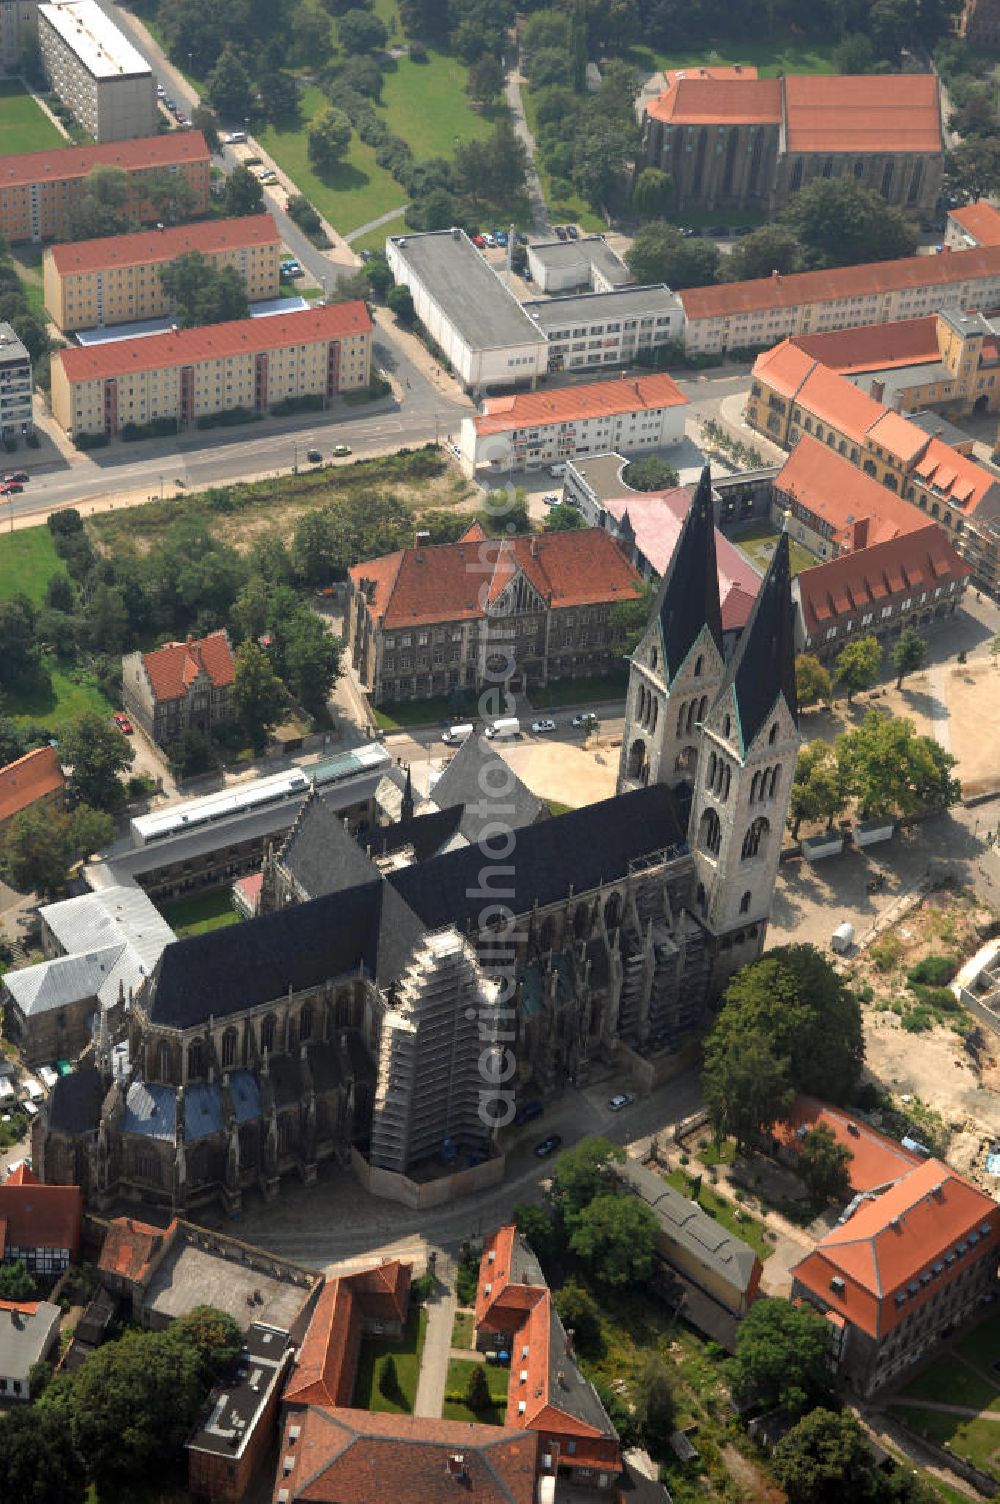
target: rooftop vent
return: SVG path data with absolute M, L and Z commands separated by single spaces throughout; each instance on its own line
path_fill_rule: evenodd
M 840 1296 L 844 1294 L 846 1288 L 845 1281 L 842 1276 L 836 1275 L 830 1279 L 830 1288 L 832 1292 Z

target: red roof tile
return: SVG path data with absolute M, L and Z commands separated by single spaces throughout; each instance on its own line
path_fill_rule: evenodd
M 166 368 L 280 348 L 293 344 L 332 340 L 371 332 L 372 326 L 365 302 L 357 301 L 317 306 L 289 313 L 233 321 L 141 337 L 112 341 L 96 346 L 64 348 L 55 352 L 70 382 L 105 379 L 136 371 Z
M 202 132 L 191 130 L 90 146 L 72 146 L 0 157 L 0 188 L 84 177 L 96 166 L 118 167 L 128 171 L 149 170 L 185 163 L 202 162 L 208 170 L 210 155 Z
M 927 527 L 927 515 L 866 474 L 846 458 L 813 437 L 804 435 L 798 442 L 775 479 L 775 490 L 791 498 L 828 525 L 839 550 L 850 551 Z M 859 524 L 863 520 L 868 526 L 859 533 Z
M 117 1276 L 135 1284 L 141 1283 L 149 1264 L 165 1242 L 172 1240 L 177 1225 L 173 1223 L 165 1230 L 124 1216 L 112 1220 L 109 1224 L 98 1262 L 98 1269 L 105 1273 Z
M 156 230 L 53 245 L 49 251 L 56 269 L 62 275 L 172 261 L 176 257 L 195 251 L 207 254 L 262 245 L 281 245 L 281 238 L 272 214 L 265 213 L 231 219 L 209 220 Z
M 678 293 L 689 321 L 771 309 L 794 308 L 802 304 L 826 302 L 903 289 L 948 285 L 1000 274 L 1000 245 L 830 269 L 789 274 L 683 290 Z
M 937 339 L 938 315 L 874 325 L 864 325 L 791 337 L 790 343 L 827 367 L 842 374 L 847 374 L 940 360 L 940 351 Z
M 150 680 L 155 699 L 160 702 L 183 698 L 200 673 L 206 674 L 215 688 L 234 683 L 234 662 L 226 630 L 218 630 L 201 639 L 190 638 L 185 642 L 172 643 L 143 655 L 143 661 Z
M 23 1160 L 8 1176 L 6 1182 L 7 1186 L 37 1185 L 41 1183 L 39 1179 Z
M 472 420 L 479 435 L 499 433 L 527 427 L 537 427 L 629 412 L 687 405 L 689 399 L 666 373 L 644 377 L 588 382 L 574 386 L 484 399 L 482 412 Z
M 792 1276 L 830 1307 L 872 1337 L 880 1339 L 921 1306 L 971 1261 L 970 1234 L 975 1251 L 1000 1244 L 1000 1205 L 942 1162 L 932 1159 L 915 1168 L 884 1193 L 862 1203 L 846 1222 L 833 1228 L 812 1252 L 792 1270 Z M 843 1288 L 831 1284 L 835 1278 L 843 1281 Z M 897 1304 L 896 1295 L 906 1293 L 906 1298 Z
M 351 1404 L 363 1320 L 406 1322 L 412 1274 L 411 1265 L 392 1260 L 325 1283 L 285 1390 L 285 1401 L 337 1408 Z
M 57 750 L 49 745 L 28 753 L 0 769 L 0 821 L 5 821 L 38 800 L 63 788 L 66 782 L 59 762 Z
M 13 1184 L 9 1181 L 0 1188 L 0 1258 L 4 1247 L 25 1249 L 44 1248 L 67 1248 L 72 1258 L 78 1253 L 83 1209 L 82 1191 L 76 1186 L 44 1185 L 36 1183 Z
M 642 594 L 640 579 L 612 538 L 599 528 L 509 538 L 478 543 L 472 548 L 463 542 L 402 550 L 352 566 L 349 572 L 355 589 L 360 591 L 362 581 L 369 582 L 368 607 L 386 629 L 481 618 L 485 613 L 484 602 L 494 602 L 517 572 L 555 609 L 633 599 Z
M 648 114 L 654 119 L 673 125 L 730 124 L 780 124 L 782 117 L 782 88 L 780 79 L 760 79 L 745 77 L 721 78 L 690 77 L 674 75 L 674 82 L 648 106 Z
M 668 87 L 681 79 L 758 79 L 758 68 L 751 64 L 735 64 L 733 65 L 699 65 L 664 71 L 662 75 Z
M 886 542 L 878 543 L 814 566 L 798 575 L 796 586 L 806 632 L 811 634 L 819 627 L 828 624 L 833 616 L 849 614 L 885 601 L 889 595 L 936 586 L 969 577 L 972 569 L 959 556 L 939 526 L 928 522 L 924 527 Z
M 1000 245 L 1000 210 L 985 201 L 981 201 L 949 210 L 949 218 L 956 222 L 966 233 L 974 237 L 980 246 L 993 246 Z
M 799 1095 L 795 1100 L 788 1119 L 772 1128 L 773 1136 L 788 1148 L 797 1152 L 805 1133 L 814 1128 L 825 1127 L 852 1155 L 848 1168 L 851 1188 L 855 1192 L 869 1192 L 888 1185 L 924 1162 L 925 1156 L 906 1149 L 897 1141 L 873 1128 L 861 1118 L 813 1098 Z
M 913 474 L 946 503 L 960 508 L 965 515 L 973 514 L 984 499 L 999 486 L 997 478 L 969 457 L 961 454 L 938 438 L 932 438 L 924 454 L 914 467 Z M 997 502 L 995 494 L 990 501 Z
M 789 75 L 784 78 L 785 119 L 787 150 L 793 153 L 885 153 L 940 154 L 942 145 L 937 76 L 928 73 L 885 76 Z
M 817 363 L 816 358 L 807 353 L 796 341 L 786 338 L 756 358 L 752 374 L 785 398 L 794 398 Z

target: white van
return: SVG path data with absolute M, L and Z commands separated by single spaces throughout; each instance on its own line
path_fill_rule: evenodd
M 238 144 L 243 144 L 248 140 L 245 131 L 232 131 L 223 136 L 223 143 L 230 146 Z
M 474 734 L 474 727 L 472 723 L 460 723 L 452 726 L 443 733 L 442 741 L 449 746 L 460 746 Z
M 565 462 L 556 462 L 548 466 L 548 473 L 554 478 L 559 478 L 564 476 L 567 468 Z
M 507 738 L 519 736 L 521 730 L 519 718 L 514 717 L 497 718 L 485 728 L 485 737 L 490 738 Z

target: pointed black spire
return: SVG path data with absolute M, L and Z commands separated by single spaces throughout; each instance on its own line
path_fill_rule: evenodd
M 787 532 L 781 533 L 763 582 L 720 691 L 719 699 L 734 690 L 743 750 L 748 748 L 773 710 L 779 695 L 783 695 L 793 720 L 797 722 L 797 704 L 795 672 L 794 611 L 791 594 L 791 573 Z
M 401 804 L 400 821 L 406 821 L 414 818 L 415 809 L 412 785 L 411 767 L 407 764 L 405 784 Z
M 707 464 L 703 470 L 658 595 L 656 609 L 661 625 L 665 658 L 664 677 L 669 685 L 682 665 L 703 627 L 707 625 L 721 655 L 722 649 L 722 630 L 710 469 Z

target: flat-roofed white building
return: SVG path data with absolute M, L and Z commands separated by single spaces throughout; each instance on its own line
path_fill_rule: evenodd
M 548 341 L 550 371 L 594 369 L 602 366 L 629 364 L 658 347 L 683 336 L 684 314 L 680 298 L 664 284 L 624 287 L 526 302 L 523 310 Z
M 85 130 L 100 144 L 156 134 L 156 85 L 148 63 L 94 0 L 58 0 L 38 6 L 38 35 L 43 65 L 52 87 Z
M 539 290 L 547 294 L 556 294 L 585 289 L 600 292 L 627 285 L 633 280 L 627 266 L 600 235 L 588 235 L 577 239 L 544 241 L 529 245 L 527 252 L 528 267 Z
M 417 317 L 463 386 L 475 395 L 487 390 L 518 385 L 534 386 L 548 368 L 548 341 L 527 315 L 521 305 L 460 228 L 389 238 L 386 243 L 387 260 L 397 284 L 408 286 Z

